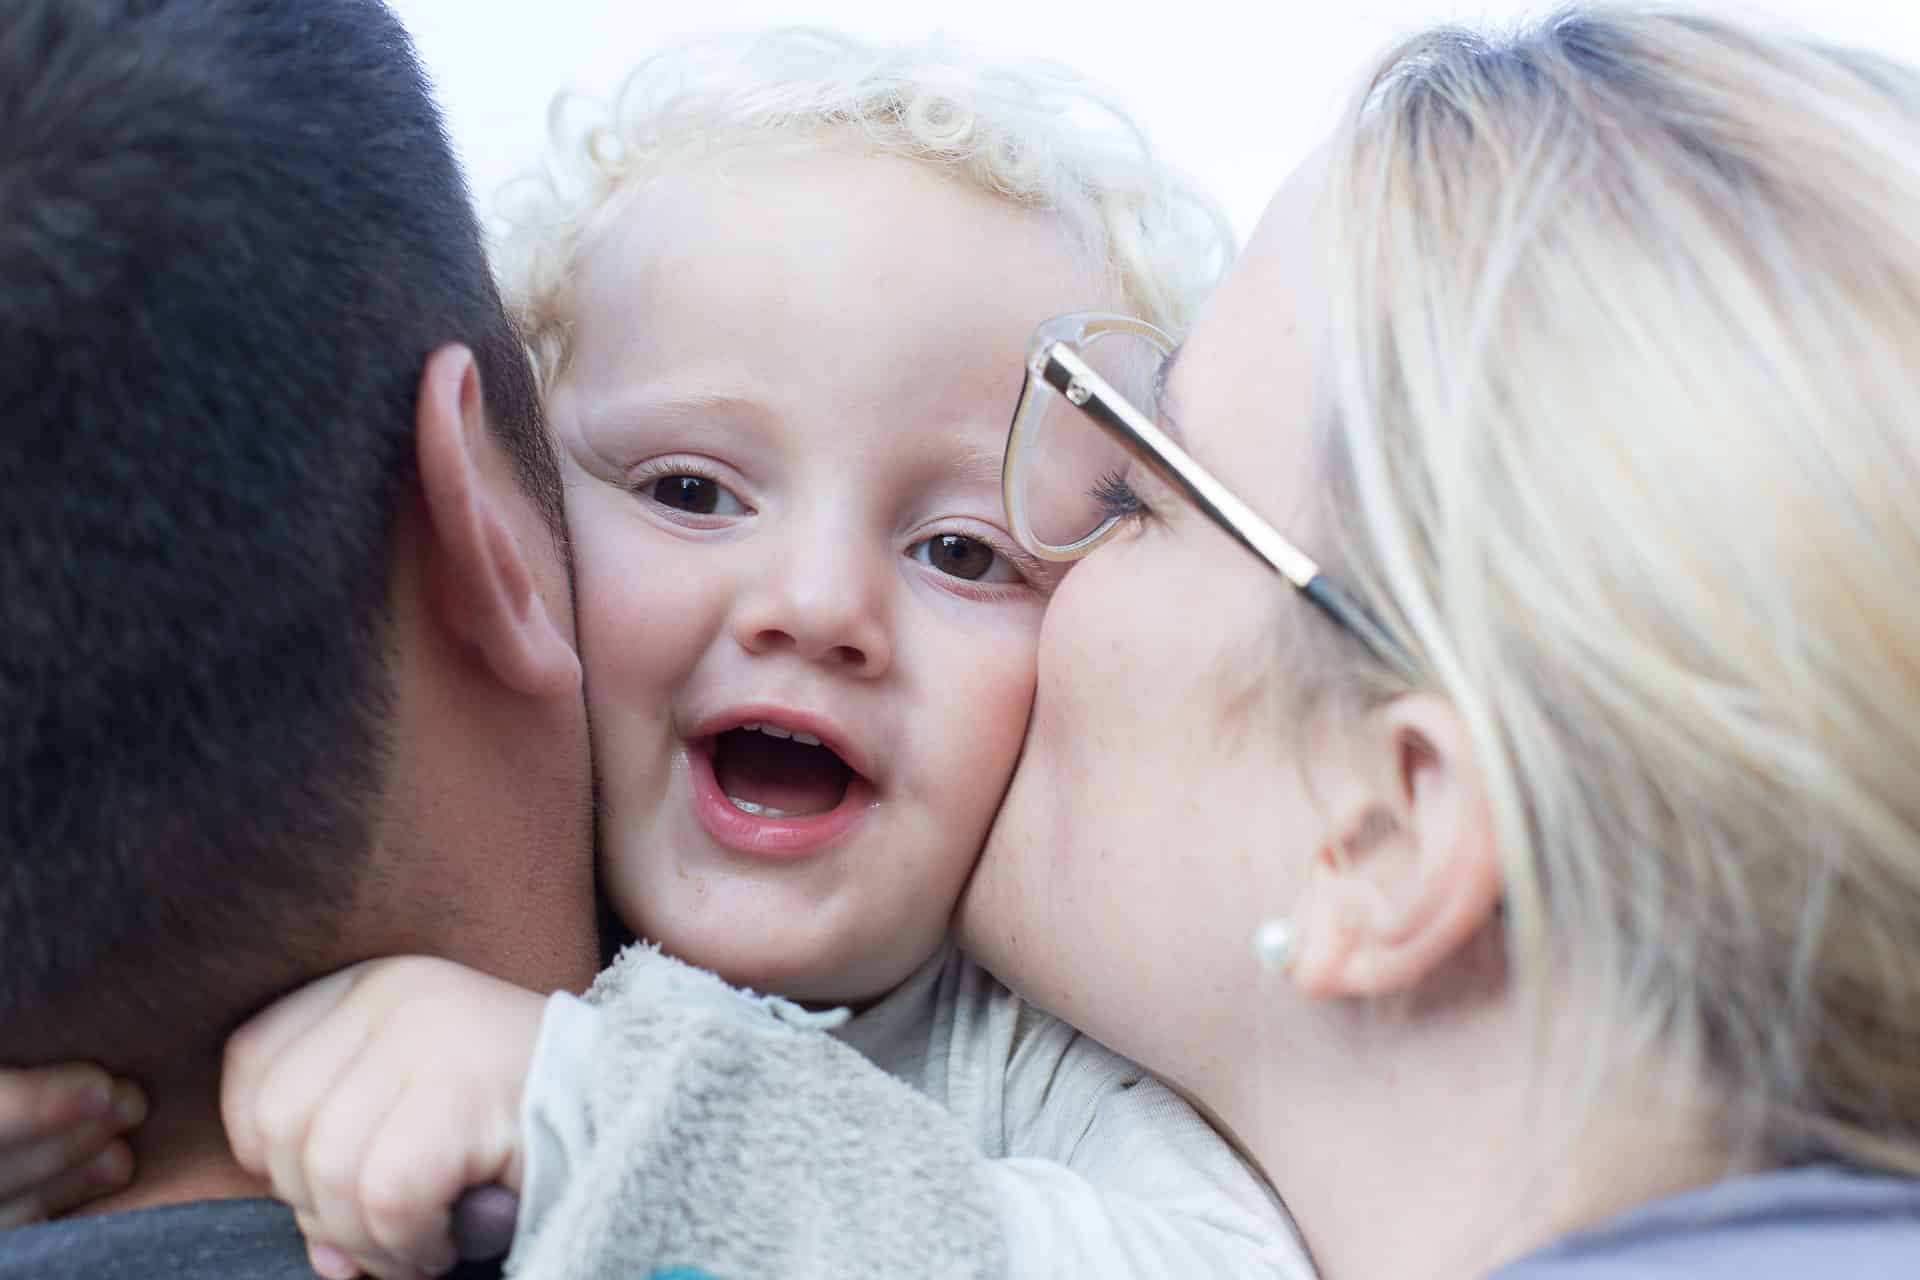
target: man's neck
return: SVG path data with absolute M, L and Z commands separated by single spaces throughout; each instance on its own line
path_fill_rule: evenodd
M 264 1182 L 245 1173 L 234 1160 L 219 1114 L 216 1070 L 209 1069 L 203 1082 L 189 1087 L 155 1088 L 149 1116 L 129 1137 L 135 1159 L 135 1179 L 125 1190 L 87 1206 L 86 1213 L 118 1212 L 178 1203 L 263 1196 L 269 1194 Z

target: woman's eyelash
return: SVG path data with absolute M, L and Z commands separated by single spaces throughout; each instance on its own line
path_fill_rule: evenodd
M 1104 515 L 1110 518 L 1124 518 L 1146 512 L 1146 506 L 1127 483 L 1121 472 L 1114 471 L 1106 474 L 1091 488 L 1090 495 L 1099 505 Z

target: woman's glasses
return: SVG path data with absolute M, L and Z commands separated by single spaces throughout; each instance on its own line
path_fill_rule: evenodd
M 1026 378 L 1010 431 L 1003 467 L 1003 496 L 1014 536 L 1035 556 L 1068 562 L 1086 555 L 1112 534 L 1133 507 L 1125 476 L 1130 462 L 1144 465 L 1194 503 L 1213 522 L 1396 669 L 1411 669 L 1403 649 L 1358 602 L 1324 575 L 1314 561 L 1236 497 L 1156 424 L 1161 369 L 1174 350 L 1172 341 L 1153 325 L 1125 316 L 1087 313 L 1056 317 L 1037 329 L 1029 351 Z

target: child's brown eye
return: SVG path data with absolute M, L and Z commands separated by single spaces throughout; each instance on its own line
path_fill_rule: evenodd
M 929 548 L 929 562 L 936 568 L 953 576 L 971 581 L 979 579 L 991 568 L 993 551 L 980 542 L 958 535 L 942 535 L 931 540 Z
M 950 577 L 972 582 L 1013 583 L 1021 581 L 1021 576 L 1009 561 L 985 541 L 957 534 L 933 535 L 911 548 L 911 557 Z
M 680 473 L 662 476 L 647 482 L 640 487 L 641 493 L 664 506 L 690 514 L 708 515 L 742 513 L 747 508 L 726 487 L 707 477 L 693 474 Z
M 697 514 L 711 514 L 718 504 L 720 486 L 702 477 L 692 476 L 669 476 L 654 482 L 652 496 L 663 504 Z

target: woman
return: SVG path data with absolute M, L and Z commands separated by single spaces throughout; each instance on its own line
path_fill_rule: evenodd
M 1912 1275 L 1920 1259 L 1920 532 L 1920 84 L 1908 70 L 1711 19 L 1599 11 L 1563 16 L 1505 42 L 1440 31 L 1389 57 L 1344 128 L 1286 187 L 1168 374 L 1157 413 L 1256 515 L 1216 519 L 1137 462 L 1105 499 L 1116 524 L 1049 606 L 1029 741 L 961 920 L 973 954 L 1018 990 L 1165 1076 L 1208 1107 L 1281 1189 L 1327 1277 L 1646 1275 Z M 1261 518 L 1319 557 L 1313 593 L 1292 590 L 1220 532 Z M 1074 491 L 1059 446 L 1009 460 L 1015 506 Z M 1026 536 L 1057 547 L 1100 532 L 1053 512 L 1029 516 Z M 1050 425 L 1105 396 L 1059 369 Z

